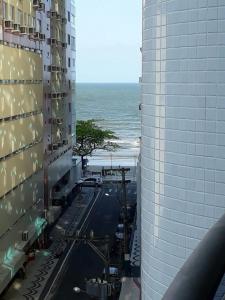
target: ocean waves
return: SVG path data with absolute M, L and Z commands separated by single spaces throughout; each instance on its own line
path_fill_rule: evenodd
M 83 118 L 83 120 L 92 118 L 98 120 L 97 123 L 103 128 L 111 130 L 115 132 L 119 139 L 115 141 L 119 144 L 120 148 L 115 152 L 96 151 L 92 157 L 89 160 L 91 164 L 95 164 L 101 161 L 101 164 L 104 165 L 109 163 L 123 165 L 136 164 L 137 158 L 139 153 L 140 143 L 139 139 L 140 135 L 140 120 L 139 109 L 138 109 L 140 101 L 140 88 L 138 84 L 77 84 L 76 97 L 76 115 L 78 120 Z

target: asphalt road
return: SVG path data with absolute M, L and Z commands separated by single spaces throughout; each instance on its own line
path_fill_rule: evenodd
M 90 247 L 82 243 L 75 243 L 71 251 L 66 264 L 57 281 L 53 288 L 51 299 L 58 300 L 90 299 L 90 297 L 84 293 L 77 294 L 72 290 L 76 285 L 84 290 L 85 284 L 85 278 L 95 278 L 101 276 L 104 265 L 100 259 Z M 103 236 L 108 235 L 114 236 L 118 222 L 119 215 L 121 204 L 119 200 L 120 186 L 114 183 L 103 187 L 101 193 L 92 209 L 88 218 L 84 226 L 84 233 L 89 233 L 92 229 L 95 235 L 103 237 Z M 132 183 L 128 185 L 127 192 L 127 196 L 128 202 L 134 202 L 136 197 L 136 186 Z

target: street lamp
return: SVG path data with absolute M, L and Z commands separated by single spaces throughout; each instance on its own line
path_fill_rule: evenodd
M 79 287 L 75 287 L 74 286 L 73 291 L 78 294 L 83 291 L 84 293 L 83 289 L 82 291 Z

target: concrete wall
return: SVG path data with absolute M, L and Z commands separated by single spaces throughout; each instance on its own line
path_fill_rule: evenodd
M 225 29 L 225 5 L 224 1 L 168 0 L 145 0 L 143 13 L 143 48 L 142 105 L 142 155 L 141 159 L 142 179 L 142 300 L 161 299 L 164 293 L 179 269 L 207 231 L 224 212 L 225 204 L 225 104 L 224 100 L 225 92 L 225 60 L 224 51 Z
M 60 157 L 61 158 L 57 160 L 52 163 L 49 167 L 48 173 L 49 179 L 49 190 L 51 190 L 54 185 L 71 169 L 72 165 L 72 153 L 71 151 L 67 151 L 65 154 Z

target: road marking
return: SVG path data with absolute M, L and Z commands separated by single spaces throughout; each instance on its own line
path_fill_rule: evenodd
M 46 299 L 47 300 L 55 283 L 58 278 L 60 273 L 66 262 L 77 240 L 74 240 L 72 243 L 70 248 L 67 254 L 64 259 L 62 264 L 61 264 L 60 268 L 57 273 L 49 289 L 47 294 L 44 299 Z M 100 194 L 101 194 L 101 191 L 99 191 L 90 209 L 88 213 L 79 230 L 81 231 L 82 230 L 85 223 L 86 223 L 87 219 L 89 216 L 93 208 L 93 207 L 98 199 Z

